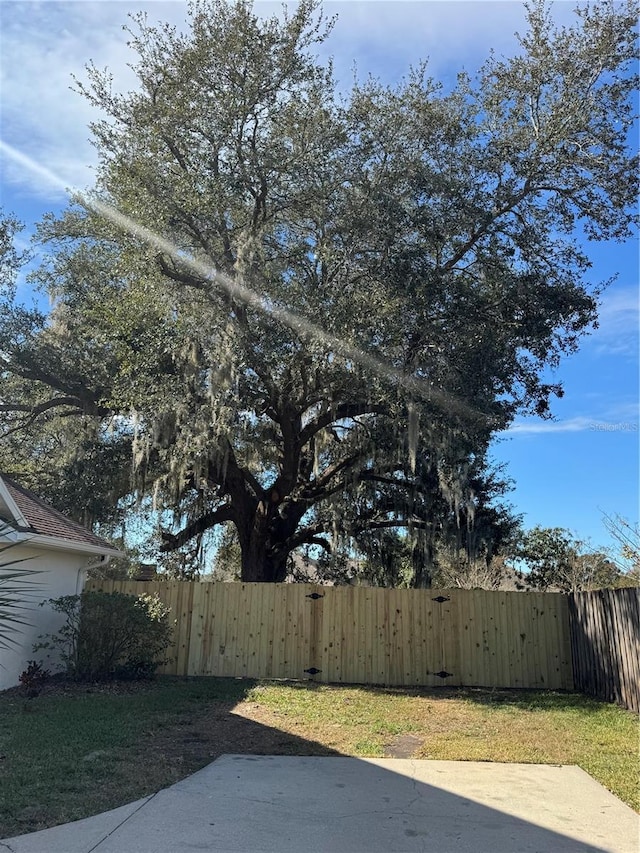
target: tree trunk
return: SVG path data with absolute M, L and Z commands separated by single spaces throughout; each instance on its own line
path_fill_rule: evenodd
M 241 555 L 241 582 L 276 583 L 283 583 L 286 577 L 286 567 L 287 555 L 275 555 L 263 549 L 251 549 L 247 552 L 243 551 Z
M 424 546 L 415 545 L 412 550 L 413 580 L 411 586 L 414 588 L 432 588 L 433 571 L 435 560 L 435 550 L 431 542 L 429 542 Z
M 277 513 L 275 507 L 263 501 L 258 503 L 252 518 L 238 528 L 241 550 L 241 582 L 275 583 L 284 582 L 286 575 L 286 567 L 288 552 L 283 546 L 284 542 L 274 535 L 274 517 Z

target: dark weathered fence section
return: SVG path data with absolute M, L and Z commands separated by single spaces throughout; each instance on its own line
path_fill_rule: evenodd
M 574 682 L 577 690 L 598 698 L 617 703 L 633 711 L 640 712 L 640 588 L 626 588 L 573 594 L 569 596 L 569 610 Z

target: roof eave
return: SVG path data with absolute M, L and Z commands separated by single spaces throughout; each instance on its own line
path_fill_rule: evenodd
M 124 556 L 123 552 L 107 544 L 101 545 L 79 542 L 61 537 L 57 537 L 34 533 L 22 533 L 18 540 L 23 544 L 38 548 L 84 553 L 92 555 L 107 556 L 117 558 Z

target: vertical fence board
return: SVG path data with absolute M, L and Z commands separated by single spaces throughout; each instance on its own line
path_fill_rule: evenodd
M 266 670 L 266 661 L 268 645 L 267 638 L 263 633 L 262 624 L 262 606 L 267 597 L 260 594 L 260 591 L 252 587 L 247 598 L 247 629 L 251 642 L 251 646 L 243 656 L 243 662 L 244 674 L 248 677 L 255 677 L 254 673 Z
M 305 607 L 306 595 L 309 594 L 310 586 L 303 589 L 301 595 L 295 584 L 284 584 L 287 601 L 286 620 L 285 628 L 286 632 L 284 672 L 283 677 L 298 679 L 303 678 L 304 669 L 309 666 L 308 659 L 308 645 L 304 638 L 305 616 Z
M 402 606 L 400 598 L 401 590 L 390 590 L 391 595 L 387 596 L 389 614 L 387 628 L 387 642 L 388 646 L 387 659 L 387 670 L 385 678 L 385 682 L 389 684 L 402 684 L 402 652 L 401 645 L 402 623 Z
M 535 592 L 535 607 L 529 628 L 531 640 L 531 655 L 535 663 L 534 684 L 539 688 L 548 689 L 550 685 L 547 656 L 547 616 L 548 610 L 547 593 Z
M 510 627 L 513 652 L 514 676 L 511 686 L 518 687 L 523 687 L 525 683 L 524 656 L 524 642 L 521 630 L 521 612 L 526 603 L 523 597 L 513 598 L 510 615 L 511 629 Z
M 504 640 L 500 633 L 500 617 L 498 600 L 496 595 L 489 591 L 483 590 L 478 590 L 477 594 L 482 597 L 485 606 L 488 614 L 488 618 L 487 627 L 490 651 L 490 659 L 492 683 L 491 686 L 498 687 L 502 685 L 502 668 L 501 659 Z
M 433 653 L 433 645 L 432 626 L 428 616 L 428 591 L 421 589 L 416 591 L 414 607 L 410 611 L 411 648 L 412 648 L 410 683 L 415 686 L 428 683 L 429 664 Z
M 450 641 L 450 632 L 452 603 L 450 590 L 438 590 L 433 599 L 433 611 L 434 621 L 438 624 L 439 647 L 439 656 L 433 672 L 434 676 L 434 685 L 439 686 L 445 686 L 450 682 L 448 678 L 437 674 L 441 672 L 453 673 L 453 656 L 452 645 Z M 435 597 L 442 597 L 449 600 L 439 602 L 435 601 Z
M 201 619 L 202 648 L 198 657 L 198 665 L 192 674 L 197 675 L 222 675 L 222 661 L 226 646 L 226 625 L 233 615 L 228 609 L 224 596 L 224 590 L 213 584 L 209 584 L 202 595 Z
M 523 649 L 524 654 L 525 670 L 525 680 L 535 688 L 545 688 L 544 675 L 540 673 L 540 640 L 538 628 L 540 615 L 539 606 L 539 597 L 542 593 L 528 592 L 524 593 L 529 599 L 529 606 L 522 615 L 522 632 L 525 637 Z
M 335 598 L 335 589 L 326 592 L 323 601 L 322 621 L 319 627 L 321 638 L 322 653 L 321 674 L 321 681 L 330 683 L 335 680 L 339 680 L 339 669 L 336 665 L 334 648 L 335 640 L 334 622 L 337 608 L 337 602 Z
M 256 635 L 258 639 L 258 651 L 255 661 L 255 669 L 251 677 L 273 677 L 273 647 L 274 643 L 273 622 L 273 617 L 275 605 L 275 590 L 271 590 L 265 595 L 256 594 Z
M 547 607 L 548 614 L 546 635 L 547 655 L 550 670 L 549 675 L 550 680 L 548 685 L 555 690 L 561 684 L 561 668 L 560 663 L 562 652 L 561 638 L 559 633 L 560 627 L 558 612 L 554 601 L 549 601 Z
M 322 590 L 313 590 L 322 597 L 315 600 L 309 597 L 312 593 L 307 593 L 305 597 L 308 622 L 310 633 L 308 666 L 304 670 L 313 670 L 306 673 L 311 680 L 317 681 L 322 680 L 324 658 L 322 629 L 325 597 Z
M 471 686 L 488 683 L 489 677 L 486 658 L 484 629 L 486 620 L 483 611 L 483 603 L 481 599 L 465 595 L 462 600 L 465 601 L 464 614 L 461 620 L 460 630 L 464 632 L 463 652 L 460 682 L 462 686 Z
M 622 667 L 625 674 L 622 678 L 622 698 L 625 706 L 640 711 L 640 627 L 640 593 L 637 589 L 634 595 L 630 593 L 617 599 L 619 623 L 619 633 L 623 650 Z
M 475 686 L 495 686 L 496 676 L 495 656 L 493 652 L 492 641 L 492 617 L 490 605 L 490 601 L 478 591 L 474 591 L 474 598 L 470 602 L 471 607 L 476 610 L 479 616 L 480 637 L 479 638 L 480 670 L 477 675 L 471 675 L 471 683 Z
M 356 648 L 357 636 L 354 630 L 354 589 L 345 589 L 345 595 L 340 596 L 341 602 L 341 611 L 339 620 L 336 625 L 338 652 L 338 659 L 342 682 L 349 683 L 353 681 L 358 671 L 356 666 L 357 654 Z
M 558 606 L 558 618 L 559 642 L 561 647 L 560 678 L 561 685 L 568 689 L 574 689 L 572 658 L 572 651 L 569 607 L 569 603 L 563 599 L 562 603 L 562 607 Z
M 473 653 L 471 649 L 468 636 L 471 612 L 468 597 L 463 594 L 456 602 L 457 639 L 458 657 L 459 664 L 457 668 L 456 679 L 457 685 L 461 686 L 467 684 L 469 666 Z M 451 679 L 447 679 L 447 683 L 452 684 Z
M 535 686 L 544 689 L 548 688 L 547 672 L 545 670 L 546 637 L 543 625 L 546 612 L 546 593 L 533 593 L 535 600 L 534 618 L 531 620 L 529 629 L 531 640 L 530 654 L 535 663 L 534 682 Z
M 501 664 L 501 660 L 503 644 L 503 639 L 500 635 L 500 618 L 498 601 L 496 596 L 489 591 L 483 590 L 477 590 L 476 594 L 482 598 L 488 613 L 488 622 L 487 626 L 490 651 L 492 686 L 498 687 L 502 685 Z
M 353 622 L 352 626 L 354 642 L 352 657 L 355 671 L 351 674 L 351 681 L 354 682 L 356 673 L 362 673 L 365 679 L 369 678 L 370 670 L 370 660 L 368 656 L 368 638 L 369 622 L 367 612 L 368 597 L 366 588 L 358 589 L 353 586 Z
M 241 612 L 242 603 L 246 598 L 247 591 L 244 584 L 237 585 L 225 584 L 222 589 L 223 599 L 222 607 L 227 616 L 220 624 L 220 643 L 217 655 L 215 642 L 212 646 L 211 653 L 212 667 L 223 677 L 233 676 L 235 672 L 235 655 L 238 638 L 240 635 L 238 629 L 238 620 L 242 619 Z M 245 646 L 250 647 L 251 643 L 245 635 L 243 639 Z
M 376 589 L 372 591 L 374 604 L 373 606 L 374 618 L 374 635 L 373 639 L 375 651 L 374 656 L 375 664 L 374 683 L 381 684 L 386 684 L 386 678 L 387 636 L 386 628 L 388 617 L 388 607 L 385 606 L 387 601 L 386 597 L 380 595 L 380 590 Z
M 508 633 L 505 610 L 505 600 L 504 593 L 498 591 L 485 593 L 485 597 L 492 602 L 493 608 L 496 654 L 495 658 L 496 662 L 496 686 L 509 686 L 510 679 L 508 654 L 505 654 L 505 648 L 508 642 Z
M 625 636 L 623 612 L 623 600 L 610 594 L 608 603 L 609 609 L 609 623 L 611 636 L 620 638 L 617 649 L 613 649 L 615 656 L 613 669 L 614 673 L 614 701 L 621 704 L 626 704 L 629 700 L 629 693 L 623 673 L 628 673 L 629 681 L 635 677 L 634 668 L 629 655 L 629 644 Z
M 386 685 L 390 684 L 389 677 L 389 664 L 390 642 L 389 632 L 390 614 L 390 600 L 389 596 L 379 594 L 382 590 L 378 590 L 378 612 L 380 644 L 378 658 L 379 683 Z
M 269 678 L 273 677 L 274 667 L 274 643 L 275 641 L 273 627 L 274 623 L 275 601 L 274 593 L 267 595 L 260 596 L 261 601 L 260 622 L 260 634 L 262 641 L 263 654 L 262 655 L 262 664 L 264 668 L 265 677 Z

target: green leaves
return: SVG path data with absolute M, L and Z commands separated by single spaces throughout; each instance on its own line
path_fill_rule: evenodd
M 589 547 L 587 543 L 575 539 L 569 531 L 561 528 L 546 528 L 536 527 L 525 534 L 517 551 L 517 557 L 523 561 L 527 568 L 521 576 L 527 587 L 545 591 L 549 589 L 564 592 L 573 592 L 619 586 L 624 578 L 617 566 L 602 552 Z
M 21 626 L 30 624 L 27 617 L 34 595 L 38 594 L 39 584 L 31 579 L 40 572 L 23 565 L 30 558 L 19 558 L 11 559 L 10 551 L 15 547 L 15 542 L 0 542 L 0 648 L 8 649 L 17 644 Z M 13 529 L 12 525 L 0 519 L 0 539 L 4 539 Z

